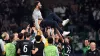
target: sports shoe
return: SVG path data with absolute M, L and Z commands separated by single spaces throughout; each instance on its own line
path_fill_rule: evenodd
M 63 21 L 62 24 L 64 27 L 69 21 L 69 19 L 67 19 Z
M 65 36 L 71 33 L 68 31 L 69 32 L 64 31 L 62 35 Z

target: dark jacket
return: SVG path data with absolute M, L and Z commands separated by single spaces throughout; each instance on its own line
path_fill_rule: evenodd
M 97 49 L 93 51 L 89 50 L 87 51 L 85 56 L 100 56 L 100 51 Z

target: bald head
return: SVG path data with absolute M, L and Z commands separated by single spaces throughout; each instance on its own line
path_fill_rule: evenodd
M 96 48 L 96 43 L 95 42 L 91 42 L 90 44 L 90 48 L 91 50 L 95 50 Z

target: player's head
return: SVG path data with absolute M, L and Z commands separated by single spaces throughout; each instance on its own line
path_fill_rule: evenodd
M 48 43 L 51 44 L 53 44 L 53 38 L 51 37 L 48 38 Z
M 26 39 L 30 39 L 31 34 L 27 32 L 26 31 L 25 37 L 26 35 Z
M 19 33 L 18 36 L 19 39 L 24 39 L 24 34 L 23 33 Z
M 13 34 L 9 36 L 11 37 L 9 38 L 10 42 L 13 42 L 14 40 L 14 35 Z
M 41 37 L 42 36 L 38 35 L 35 37 L 36 41 L 41 41 Z
M 96 43 L 95 42 L 91 42 L 90 45 L 90 49 L 92 50 L 96 49 Z
M 9 34 L 7 32 L 3 32 L 3 34 L 1 35 L 4 40 L 9 40 Z
M 89 46 L 90 43 L 88 39 L 85 39 L 84 41 L 84 45 L 87 46 Z
M 37 1 L 34 3 L 34 7 L 39 9 L 43 7 L 42 6 L 40 2 L 41 1 Z
M 18 33 L 14 33 L 14 40 L 18 40 Z

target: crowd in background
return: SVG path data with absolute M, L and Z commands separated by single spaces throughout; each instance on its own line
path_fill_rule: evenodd
M 66 26 L 68 27 L 65 27 L 65 30 L 67 30 L 71 32 L 71 34 L 70 34 L 74 40 L 76 42 L 73 42 L 78 44 L 75 46 L 82 44 L 83 43 L 83 39 L 89 38 L 87 39 L 92 40 L 98 41 L 99 40 L 100 40 L 99 34 L 100 36 L 99 31 L 100 26 L 99 28 L 100 22 L 99 24 L 100 20 L 100 6 L 99 2 L 100 2 L 99 0 L 81 0 L 83 1 L 79 0 L 75 0 L 74 3 L 68 3 L 67 5 L 61 4 L 56 4 L 52 6 L 53 9 L 52 10 L 63 19 L 68 18 L 70 19 L 70 23 L 67 25 Z M 79 49 L 81 49 L 80 47 Z
M 74 53 L 81 53 L 85 52 L 83 53 L 87 52 L 82 50 L 85 49 L 83 43 L 86 38 L 89 40 L 100 40 L 100 31 L 99 27 L 100 23 L 99 24 L 100 20 L 100 6 L 99 2 L 100 2 L 99 0 L 87 0 L 82 2 L 77 0 L 74 4 L 63 5 L 61 4 L 56 6 L 55 4 L 51 11 L 55 12 L 57 15 L 63 19 L 69 18 L 70 20 L 69 24 L 65 26 L 65 28 L 64 29 L 69 31 L 71 32 L 70 36 L 65 38 L 64 40 L 60 39 L 60 37 L 58 35 L 57 31 L 54 29 L 48 28 L 47 27 L 45 32 L 43 32 L 43 35 L 46 37 L 50 37 L 50 36 L 54 37 L 55 35 L 55 46 L 57 46 L 59 50 L 59 54 L 62 55 L 64 53 L 64 49 L 63 45 L 65 45 L 66 47 L 66 44 L 62 42 L 65 42 L 63 41 L 67 42 L 67 45 L 69 48 L 71 47 L 71 49 L 67 51 L 71 52 L 74 56 Z M 0 0 L 0 27 L 1 25 L 0 29 L 0 33 L 1 35 L 6 32 L 6 37 L 2 39 L 5 41 L 9 39 L 8 35 L 13 34 L 15 39 L 12 40 L 15 41 L 16 41 L 16 38 L 18 38 L 18 33 L 28 32 L 31 33 L 31 37 L 33 37 L 29 40 L 33 40 L 35 37 L 37 33 L 35 29 L 34 28 L 33 22 L 31 22 L 32 20 L 32 13 L 33 9 L 32 5 L 31 5 L 25 0 Z M 45 18 L 47 13 L 48 15 L 48 8 L 46 14 L 43 10 L 44 10 L 44 9 L 41 11 L 45 13 L 43 15 Z M 53 33 L 51 36 L 51 29 Z M 69 37 L 71 40 L 71 42 L 69 42 Z M 97 44 L 98 49 L 99 48 L 99 44 Z M 86 48 L 88 49 L 89 48 L 90 50 L 90 47 Z M 26 26 L 31 25 L 28 27 Z M 49 8 L 50 10 L 51 8 L 51 7 Z M 67 48 L 65 51 L 66 52 Z M 7 42 L 9 42 L 8 40 Z M 70 45 L 69 47 L 68 45 Z

